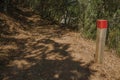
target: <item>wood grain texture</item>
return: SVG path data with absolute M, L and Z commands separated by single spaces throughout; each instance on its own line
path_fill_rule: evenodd
M 96 47 L 96 51 L 95 58 L 95 62 L 100 63 L 104 62 L 103 61 L 104 54 L 102 53 L 104 53 L 104 49 L 106 37 L 106 33 L 107 29 L 102 29 L 98 28 L 97 30 L 97 34 Z

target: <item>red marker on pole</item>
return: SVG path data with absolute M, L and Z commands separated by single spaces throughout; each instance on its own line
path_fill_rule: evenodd
M 108 26 L 108 21 L 106 20 L 97 20 L 97 28 L 106 29 Z
M 96 46 L 96 50 L 95 59 L 97 63 L 102 63 L 103 61 L 103 55 L 105 43 L 106 38 L 106 34 L 108 25 L 108 21 L 106 20 L 97 20 L 97 35 Z

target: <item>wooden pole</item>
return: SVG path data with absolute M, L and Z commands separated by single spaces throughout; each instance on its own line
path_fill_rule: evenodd
M 105 43 L 106 39 L 106 35 L 108 24 L 107 20 L 98 20 L 97 23 L 97 37 L 96 44 L 96 48 L 95 61 L 98 63 L 102 63 L 103 61 L 104 53 L 103 55 Z

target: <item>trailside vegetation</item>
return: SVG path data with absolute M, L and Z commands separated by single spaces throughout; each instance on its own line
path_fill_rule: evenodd
M 116 50 L 118 54 L 119 52 L 120 54 L 120 8 L 119 3 L 120 5 L 120 0 L 109 0 L 111 1 L 105 0 L 0 0 L 0 12 L 4 12 L 5 14 L 9 14 L 9 8 L 12 7 L 24 7 L 32 9 L 33 11 L 37 13 L 44 19 L 45 19 L 55 22 L 53 23 L 62 24 L 66 25 L 63 27 L 68 28 L 75 29 L 81 32 L 87 38 L 91 39 L 95 39 L 96 37 L 96 20 L 99 19 L 105 19 L 109 21 L 109 27 L 107 33 L 107 39 L 106 43 L 108 47 Z M 2 21 L 1 20 L 0 25 L 2 25 Z

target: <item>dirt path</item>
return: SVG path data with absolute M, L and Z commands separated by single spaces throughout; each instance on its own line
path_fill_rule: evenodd
M 23 33 L 12 36 L 4 37 L 4 40 L 8 40 L 10 44 L 0 46 L 0 50 L 6 53 L 7 52 L 10 56 L 10 60 L 11 60 L 8 64 L 8 65 L 1 69 L 1 80 L 120 80 L 120 58 L 116 57 L 117 56 L 113 53 L 108 51 L 107 49 L 105 50 L 104 61 L 103 65 L 99 65 L 93 62 L 94 58 L 95 50 L 95 42 L 91 40 L 87 40 L 81 37 L 80 33 L 71 32 L 68 30 L 63 30 L 59 29 L 57 25 L 47 25 L 43 26 L 37 25 L 32 29 L 27 32 L 28 34 Z

